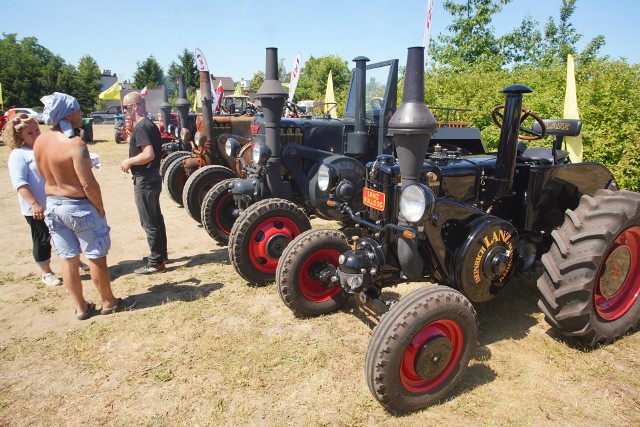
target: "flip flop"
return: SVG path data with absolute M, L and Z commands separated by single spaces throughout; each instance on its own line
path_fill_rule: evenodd
M 118 298 L 116 300 L 116 305 L 111 308 L 103 308 L 99 311 L 101 315 L 107 315 L 118 312 L 130 310 L 134 308 L 137 302 L 131 297 L 124 298 L 126 299 Z
M 78 320 L 86 320 L 90 318 L 99 312 L 96 309 L 95 304 L 92 302 L 87 301 L 87 311 L 84 313 L 78 314 L 77 309 L 75 312 L 76 316 Z

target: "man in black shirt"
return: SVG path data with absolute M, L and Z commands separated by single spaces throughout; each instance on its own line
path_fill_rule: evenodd
M 131 172 L 133 176 L 135 200 L 139 215 L 141 224 L 146 234 L 151 253 L 146 259 L 146 264 L 142 267 L 133 271 L 138 274 L 149 274 L 166 271 L 167 253 L 167 240 L 164 219 L 161 211 L 159 199 L 162 188 L 162 180 L 159 171 L 161 148 L 161 137 L 157 126 L 148 118 L 145 101 L 139 92 L 132 92 L 125 95 L 123 102 L 123 111 L 129 115 L 134 127 L 129 140 L 129 158 L 124 160 L 120 166 L 122 171 L 126 173 Z

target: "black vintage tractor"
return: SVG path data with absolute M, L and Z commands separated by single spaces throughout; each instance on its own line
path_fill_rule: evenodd
M 326 195 L 319 190 L 315 176 L 322 163 L 332 164 L 351 184 L 342 190 L 355 200 L 361 200 L 361 193 L 364 186 L 364 164 L 375 159 L 377 155 L 391 154 L 393 150 L 391 139 L 387 136 L 388 122 L 396 107 L 398 60 L 391 60 L 367 65 L 369 58 L 355 57 L 356 66 L 352 77 L 343 119 L 319 118 L 281 118 L 287 93 L 277 79 L 277 49 L 267 48 L 266 81 L 255 96 L 261 99 L 264 115 L 256 120 L 252 157 L 253 165 L 248 167 L 249 177 L 245 179 L 225 180 L 212 187 L 203 202 L 201 216 L 203 225 L 211 237 L 223 244 L 229 243 L 230 260 L 240 275 L 249 282 L 260 284 L 273 281 L 278 260 L 284 248 L 294 238 L 311 227 L 308 217 L 315 216 L 328 220 L 350 222 L 348 215 L 326 206 Z M 443 127 L 434 141 L 468 154 L 485 152 L 478 129 Z M 237 155 L 241 147 L 232 138 L 227 141 L 228 155 Z
M 375 328 L 365 356 L 365 372 L 370 391 L 383 406 L 394 413 L 418 410 L 444 398 L 463 375 L 476 346 L 479 324 L 473 305 L 493 298 L 541 258 L 544 272 L 538 281 L 539 305 L 554 330 L 591 346 L 608 343 L 640 326 L 640 194 L 619 190 L 613 176 L 605 166 L 597 162 L 568 163 L 567 154 L 554 144 L 553 149 L 527 149 L 517 138 L 533 140 L 548 134 L 577 135 L 581 122 L 569 120 L 544 120 L 522 106 L 523 95 L 532 91 L 522 84 L 505 87 L 506 103 L 493 111 L 494 120 L 501 126 L 498 153 L 467 156 L 438 149 L 426 158 L 430 138 L 436 130 L 436 120 L 424 102 L 424 48 L 409 48 L 403 103 L 389 123 L 398 159 L 383 154 L 365 168 L 366 187 L 361 197 L 365 208 L 357 212 L 341 192 L 346 180 L 331 163 L 318 169 L 318 185 L 327 192 L 328 203 L 361 227 L 362 233 L 356 240 L 335 229 L 314 229 L 301 234 L 285 250 L 277 267 L 276 282 L 282 301 L 298 316 L 316 316 L 337 310 L 354 294 L 363 302 L 381 298 L 383 289 L 406 281 L 435 283 L 414 291 L 398 301 L 385 301 L 389 308 Z

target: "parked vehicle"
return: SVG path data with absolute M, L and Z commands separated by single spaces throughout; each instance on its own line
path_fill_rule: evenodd
M 30 117 L 34 119 L 39 123 L 43 124 L 43 117 L 42 112 L 35 110 L 31 108 L 25 108 L 19 107 L 21 108 L 11 108 L 4 114 L 8 117 L 15 114 L 26 114 Z
M 122 116 L 122 109 L 120 105 L 109 106 L 105 111 L 98 111 L 90 113 L 89 116 L 93 118 L 94 124 L 100 124 L 105 123 L 114 122 L 117 115 Z
M 204 228 L 218 243 L 229 244 L 229 257 L 237 272 L 250 283 L 264 283 L 273 281 L 278 261 L 283 249 L 293 238 L 310 228 L 309 217 L 313 215 L 325 219 L 345 222 L 345 226 L 350 226 L 348 216 L 326 206 L 326 196 L 318 190 L 315 174 L 322 163 L 331 163 L 354 184 L 348 190 L 356 200 L 360 200 L 364 182 L 364 164 L 375 159 L 378 154 L 393 154 L 393 147 L 387 133 L 388 121 L 396 107 L 398 64 L 396 59 L 367 65 L 369 58 L 357 57 L 343 119 L 333 119 L 327 116 L 316 118 L 281 118 L 287 94 L 277 79 L 277 61 L 275 68 L 272 62 L 278 56 L 275 47 L 267 50 L 267 69 L 276 69 L 255 96 L 262 100 L 263 115 L 255 117 L 254 132 L 253 165 L 247 168 L 249 175 L 246 179 L 237 179 L 233 182 L 222 182 L 212 188 L 203 200 L 201 217 Z M 479 153 L 484 152 L 478 129 L 457 130 L 444 128 L 438 134 L 440 142 L 453 150 L 459 149 L 467 153 Z M 239 153 L 239 145 L 229 140 L 229 154 Z M 370 100 L 377 96 L 382 100 L 374 109 Z
M 469 156 L 439 148 L 425 159 L 437 122 L 424 103 L 424 48 L 409 48 L 402 104 L 389 123 L 398 158 L 382 154 L 365 168 L 366 187 L 359 201 L 344 196 L 350 180 L 329 162 L 316 172 L 316 180 L 332 208 L 347 215 L 363 231 L 357 240 L 335 229 L 314 229 L 300 235 L 285 249 L 277 269 L 276 282 L 282 301 L 298 316 L 318 316 L 340 309 L 353 294 L 363 302 L 381 298 L 383 289 L 408 281 L 437 283 L 411 292 L 399 301 L 386 300 L 389 309 L 375 328 L 365 356 L 365 373 L 370 391 L 383 406 L 394 413 L 418 410 L 445 398 L 462 377 L 475 350 L 478 333 L 478 319 L 473 305 L 492 299 L 541 259 L 545 270 L 538 282 L 540 308 L 553 329 L 592 347 L 612 341 L 640 326 L 640 193 L 619 190 L 615 178 L 605 166 L 597 162 L 569 163 L 568 153 L 558 148 L 562 137 L 580 134 L 581 121 L 564 119 L 544 120 L 522 105 L 522 97 L 532 90 L 522 84 L 505 87 L 506 103 L 492 109 L 493 120 L 501 128 L 498 152 Z M 537 140 L 546 133 L 557 136 L 552 148 L 528 148 L 517 140 Z

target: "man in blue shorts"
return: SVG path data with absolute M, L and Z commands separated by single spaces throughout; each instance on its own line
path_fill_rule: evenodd
M 50 231 L 53 247 L 63 263 L 62 274 L 64 283 L 74 302 L 76 315 L 79 320 L 85 320 L 96 314 L 107 314 L 133 308 L 135 301 L 130 298 L 125 299 L 115 298 L 111 289 L 110 278 L 106 258 L 111 242 L 99 185 L 92 172 L 92 163 L 86 144 L 78 137 L 74 137 L 73 128 L 82 126 L 82 113 L 76 99 L 68 95 L 56 92 L 41 99 L 45 106 L 43 116 L 45 123 L 54 126 L 39 136 L 34 145 L 34 155 L 40 175 L 45 179 L 45 192 L 47 196 L 45 221 Z M 79 255 L 82 250 L 89 261 L 91 278 L 102 300 L 101 310 L 96 309 L 93 303 L 85 301 L 79 271 Z

